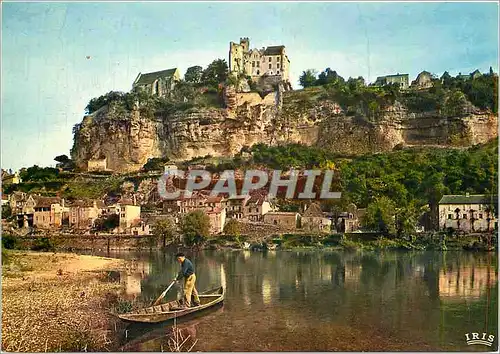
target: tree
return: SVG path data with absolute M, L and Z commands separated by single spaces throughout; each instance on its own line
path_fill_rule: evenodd
M 187 246 L 195 246 L 203 243 L 210 233 L 210 220 L 208 216 L 201 210 L 195 210 L 185 215 L 181 222 L 181 230 L 184 236 L 184 241 Z
M 321 72 L 318 77 L 318 80 L 316 81 L 316 85 L 336 85 L 345 83 L 345 81 L 342 77 L 338 75 L 336 71 L 329 69 L 331 68 L 326 68 L 325 71 Z
M 441 77 L 440 79 L 444 88 L 451 88 L 453 85 L 454 83 L 454 79 L 446 70 Z
M 58 168 L 60 168 L 64 170 L 73 170 L 75 167 L 75 163 L 66 155 L 58 155 L 53 159 L 59 163 L 55 166 Z
M 176 229 L 174 222 L 170 218 L 166 219 L 159 220 L 154 224 L 153 234 L 157 240 L 161 239 L 163 247 L 164 248 L 166 247 L 167 241 L 173 242 Z
M 94 229 L 97 231 L 107 231 L 112 230 L 119 226 L 119 215 L 114 213 L 107 216 L 102 216 L 95 220 L 94 225 Z
M 236 237 L 240 236 L 241 232 L 241 225 L 238 221 L 234 219 L 230 219 L 228 223 L 225 225 L 224 229 L 224 233 L 227 235 L 238 236 Z
M 299 78 L 300 85 L 304 88 L 310 87 L 315 85 L 316 81 L 316 76 L 317 72 L 312 69 L 309 69 L 305 71 L 304 70 L 301 76 Z
M 227 62 L 223 59 L 217 59 L 207 66 L 207 68 L 203 71 L 201 81 L 205 85 L 213 87 L 217 87 L 221 83 L 225 82 L 228 76 L 228 67 Z
M 3 219 L 7 219 L 11 217 L 12 213 L 12 212 L 11 208 L 9 204 L 7 204 L 1 207 L 1 218 Z
M 203 69 L 201 66 L 193 66 L 188 68 L 183 79 L 187 82 L 191 83 L 196 84 L 200 83 L 202 79 Z
M 154 157 L 156 158 L 149 158 L 147 162 L 143 166 L 143 170 L 146 171 L 159 171 L 163 170 L 163 167 L 165 163 L 169 161 L 169 157 L 162 158 L 158 158 Z
M 389 235 L 394 234 L 396 230 L 395 225 L 395 205 L 393 201 L 387 197 L 383 196 L 378 199 L 370 203 L 367 208 L 366 213 L 362 221 L 364 227 L 374 231 L 377 231 L 385 235 Z

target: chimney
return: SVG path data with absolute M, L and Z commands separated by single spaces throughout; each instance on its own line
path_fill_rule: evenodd
M 137 205 L 136 200 L 136 196 L 134 193 L 133 198 L 133 204 L 134 206 Z

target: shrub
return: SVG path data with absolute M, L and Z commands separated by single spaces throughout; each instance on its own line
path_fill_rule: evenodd
M 55 245 L 52 240 L 46 237 L 42 237 L 42 238 L 36 240 L 31 248 L 32 250 L 37 251 L 44 251 L 46 252 L 55 250 Z
M 2 238 L 2 247 L 6 249 L 15 249 L 18 245 L 18 239 L 15 237 L 11 235 L 3 235 Z

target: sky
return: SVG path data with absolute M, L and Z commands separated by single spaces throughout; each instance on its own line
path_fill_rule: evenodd
M 320 72 L 329 66 L 345 78 L 362 76 L 373 83 L 377 76 L 398 73 L 408 73 L 412 81 L 423 69 L 440 76 L 445 70 L 453 74 L 473 72 L 476 68 L 486 73 L 491 65 L 498 73 L 498 3 L 276 3 L 196 2 L 191 3 L 87 2 L 42 2 L 38 3 L 2 2 L 1 135 L 1 168 L 14 170 L 34 165 L 55 166 L 54 156 L 68 154 L 73 144 L 72 127 L 82 120 L 85 108 L 90 99 L 112 91 L 129 91 L 138 73 L 178 67 L 183 75 L 188 66 L 199 65 L 205 67 L 216 58 L 228 59 L 229 43 L 249 36 L 251 49 L 271 45 L 285 45 L 291 64 L 291 80 L 294 88 L 299 88 L 298 79 L 303 70 L 314 69 Z

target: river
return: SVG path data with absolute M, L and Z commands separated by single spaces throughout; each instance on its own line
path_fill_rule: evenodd
M 498 329 L 498 276 L 497 255 L 493 253 L 449 252 L 381 252 L 305 251 L 277 251 L 259 252 L 226 250 L 222 251 L 203 251 L 187 255 L 195 265 L 197 277 L 197 288 L 201 291 L 223 284 L 226 288 L 226 298 L 222 306 L 177 325 L 188 345 L 194 344 L 192 351 L 494 351 L 498 346 L 496 336 Z M 100 255 L 136 260 L 136 268 L 120 277 L 126 288 L 126 296 L 150 300 L 156 298 L 168 285 L 179 268 L 173 254 L 155 251 L 138 253 L 126 252 Z M 153 326 L 130 325 L 124 336 L 121 349 L 128 351 L 169 351 L 172 323 Z M 479 344 L 467 345 L 465 334 L 475 332 L 496 335 L 492 347 Z M 175 287 L 167 294 L 168 300 L 180 295 L 180 289 Z

